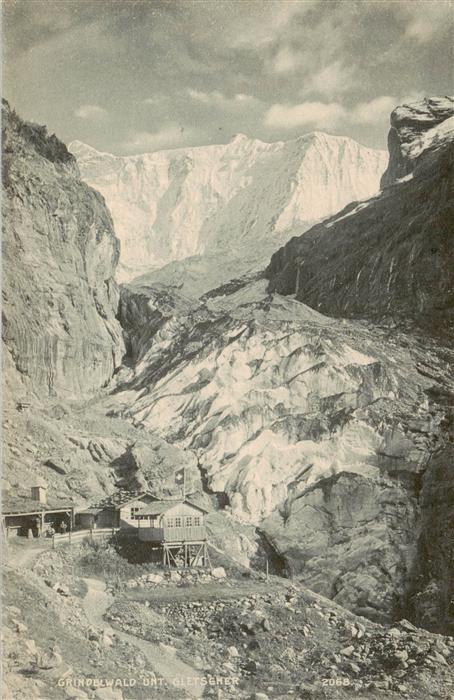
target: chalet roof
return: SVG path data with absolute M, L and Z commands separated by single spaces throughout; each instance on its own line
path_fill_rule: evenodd
M 186 499 L 161 499 L 154 494 L 148 491 L 136 492 L 124 492 L 114 493 L 101 501 L 79 512 L 87 513 L 96 510 L 96 514 L 107 509 L 115 509 L 117 510 L 145 497 L 150 497 L 154 500 L 142 511 L 145 514 L 159 514 L 179 503 L 185 503 L 190 506 L 197 509 L 202 512 L 207 513 L 208 511 Z M 154 507 L 156 510 L 149 510 Z
M 2 514 L 5 515 L 18 513 L 16 514 L 34 514 L 39 512 L 43 512 L 59 510 L 64 511 L 70 510 L 74 507 L 72 503 L 58 501 L 54 499 L 48 499 L 48 503 L 42 503 L 28 496 L 17 494 L 13 495 L 9 494 L 4 494 L 2 502 Z
M 136 492 L 138 491 L 120 491 L 122 492 L 117 492 L 110 495 L 90 507 L 100 509 L 98 510 L 111 509 L 117 509 L 129 504 L 146 496 L 156 499 L 158 498 L 150 492 L 146 491 Z
M 115 508 L 118 509 L 147 496 L 152 498 L 157 501 L 159 499 L 155 495 L 150 492 L 141 492 L 134 495 L 130 494 L 126 496 L 124 494 L 123 498 L 114 504 Z
M 102 507 L 90 507 L 83 510 L 77 511 L 77 515 L 82 514 L 89 514 L 96 515 L 102 512 L 105 509 Z
M 140 511 L 141 514 L 148 515 L 159 515 L 169 510 L 177 505 L 182 505 L 183 503 L 204 513 L 209 512 L 197 505 L 185 499 L 186 500 L 168 500 L 164 501 L 160 500 L 150 504 Z

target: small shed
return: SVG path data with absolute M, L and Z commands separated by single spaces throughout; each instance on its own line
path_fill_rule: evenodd
M 45 530 L 47 526 L 51 525 L 57 530 L 64 521 L 68 529 L 74 528 L 74 510 L 72 504 L 62 502 L 55 499 L 48 499 L 47 490 L 43 485 L 31 487 L 30 494 L 4 495 L 2 509 L 2 523 L 6 536 L 27 536 L 30 530 L 34 537 L 39 537 Z

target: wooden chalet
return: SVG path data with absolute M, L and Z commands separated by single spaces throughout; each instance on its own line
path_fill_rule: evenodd
M 123 534 L 137 537 L 139 541 L 149 545 L 151 558 L 160 560 L 166 566 L 205 566 L 209 561 L 205 520 L 207 511 L 186 499 L 160 499 L 148 492 L 128 496 L 80 511 L 76 515 L 76 525 L 81 528 L 111 527 L 119 530 Z
M 150 543 L 152 547 L 162 552 L 162 562 L 164 566 L 201 566 L 209 564 L 205 518 L 207 511 L 185 499 L 178 501 L 157 501 L 147 506 L 136 514 L 138 529 L 138 537 L 140 541 Z

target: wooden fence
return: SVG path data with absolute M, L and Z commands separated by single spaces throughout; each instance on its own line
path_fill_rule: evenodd
M 52 546 L 55 550 L 56 546 L 60 544 L 78 544 L 84 541 L 91 542 L 106 539 L 115 535 L 119 528 L 101 528 L 97 529 L 90 529 L 71 531 L 64 534 L 55 534 L 52 538 Z

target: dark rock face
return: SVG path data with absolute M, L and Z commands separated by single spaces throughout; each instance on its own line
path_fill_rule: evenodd
M 24 123 L 5 102 L 2 113 L 4 198 L 3 203 L 4 236 L 3 245 L 4 270 L 3 337 L 6 345 L 7 377 L 10 381 L 23 382 L 40 395 L 88 395 L 101 388 L 110 378 L 121 360 L 123 349 L 121 329 L 115 317 L 119 294 L 113 276 L 119 255 L 119 243 L 115 236 L 110 215 L 101 196 L 81 181 L 75 159 L 55 136 L 48 136 L 45 127 Z
M 451 636 L 454 632 L 454 578 L 453 574 L 454 550 L 454 478 L 453 473 L 454 449 L 451 443 L 434 454 L 425 473 L 421 494 L 421 518 L 419 530 L 418 551 L 414 574 L 414 583 L 410 592 L 408 613 L 419 625 L 435 631 L 442 631 Z
M 450 125 L 452 120 L 441 122 L 442 115 L 449 111 L 446 106 L 436 114 L 440 122 L 414 152 L 419 154 L 412 164 L 413 171 L 406 179 L 385 190 L 377 197 L 357 205 L 353 204 L 328 221 L 293 239 L 273 256 L 265 274 L 270 279 L 269 290 L 285 294 L 295 294 L 296 298 L 323 313 L 339 317 L 367 318 L 375 320 L 393 319 L 407 327 L 421 327 L 438 336 L 446 334 L 453 316 L 454 298 L 453 258 L 454 204 L 452 193 L 454 189 L 454 129 Z M 391 154 L 392 164 L 389 179 L 394 178 L 400 166 L 396 166 L 396 157 Z M 437 123 L 435 117 L 430 121 L 417 121 L 420 129 Z M 410 134 L 409 127 L 401 133 Z
M 338 604 L 376 621 L 391 620 L 408 584 L 408 573 L 414 560 L 415 552 L 414 530 L 418 514 L 418 505 L 415 491 L 397 480 L 369 478 L 346 471 L 318 482 L 290 504 L 283 521 L 277 512 L 263 525 L 276 547 L 284 555 L 292 575 L 315 591 L 335 600 Z
M 437 98 L 427 98 L 419 102 L 399 107 L 392 112 L 390 121 L 391 127 L 388 137 L 388 147 L 390 155 L 389 165 L 381 180 L 381 187 L 389 186 L 398 179 L 404 177 L 413 171 L 414 159 L 425 133 L 436 127 L 454 115 L 454 99 L 450 97 L 439 97 Z

